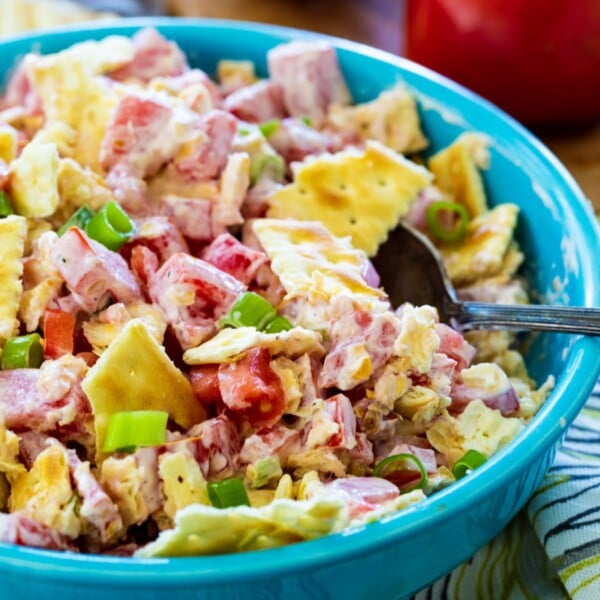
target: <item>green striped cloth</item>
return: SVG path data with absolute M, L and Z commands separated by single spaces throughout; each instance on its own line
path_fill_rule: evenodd
M 525 508 L 496 539 L 479 551 L 473 558 L 413 597 L 414 600 L 488 600 L 553 599 L 600 600 L 600 380 L 585 407 L 569 429 L 565 440 L 544 480 Z

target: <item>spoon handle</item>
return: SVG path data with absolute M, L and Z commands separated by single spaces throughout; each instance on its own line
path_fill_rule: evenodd
M 600 335 L 600 308 L 577 307 L 549 305 L 507 305 L 473 302 L 458 303 L 453 307 L 452 314 L 453 321 L 463 330 L 482 328 L 522 330 L 538 330 L 596 335 Z

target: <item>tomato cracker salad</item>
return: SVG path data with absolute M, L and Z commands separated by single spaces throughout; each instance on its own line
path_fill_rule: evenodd
M 412 92 L 400 83 L 367 102 L 354 104 L 333 47 L 321 40 L 285 43 L 268 51 L 268 75 L 259 77 L 252 62 L 223 58 L 211 75 L 190 65 L 180 48 L 153 29 L 142 29 L 131 38 L 117 36 L 81 43 L 51 55 L 28 54 L 15 66 L 0 101 L 0 541 L 48 549 L 139 557 L 202 555 L 276 547 L 362 525 L 412 505 L 472 472 L 519 433 L 541 406 L 553 384 L 551 377 L 539 387 L 530 379 L 512 333 L 501 331 L 458 332 L 440 321 L 433 306 L 391 305 L 370 260 L 400 219 L 420 229 L 438 246 L 460 298 L 525 304 L 529 297 L 517 272 L 524 258 L 513 236 L 519 209 L 509 202 L 489 208 L 481 173 L 489 164 L 488 139 L 471 132 L 432 154 Z

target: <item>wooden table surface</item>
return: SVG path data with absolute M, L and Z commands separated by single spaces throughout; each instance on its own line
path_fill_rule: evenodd
M 395 53 L 401 53 L 403 48 L 402 31 L 402 0 L 204 0 L 166 0 L 170 13 L 178 15 L 238 19 L 290 26 L 329 34 L 365 43 Z M 567 167 L 592 203 L 596 211 L 600 211 L 600 123 L 581 130 L 554 132 L 535 132 Z

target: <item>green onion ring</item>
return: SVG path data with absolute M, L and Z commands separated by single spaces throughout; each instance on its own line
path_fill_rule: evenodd
M 452 242 L 458 241 L 463 238 L 466 233 L 468 223 L 470 219 L 469 213 L 466 207 L 462 204 L 450 201 L 438 201 L 429 205 L 426 210 L 426 220 L 429 230 L 434 237 L 443 241 Z M 454 216 L 459 218 L 452 228 L 447 228 L 440 218 L 440 213 L 449 212 Z
M 276 316 L 273 320 L 268 323 L 264 329 L 265 333 L 278 333 L 283 331 L 287 331 L 293 328 L 293 326 L 287 318 L 283 316 Z
M 70 218 L 58 229 L 57 233 L 59 237 L 68 231 L 71 227 L 75 226 L 84 231 L 87 224 L 94 215 L 95 214 L 88 206 L 84 205 L 79 208 L 76 212 L 72 214 Z
M 2 370 L 22 368 L 38 368 L 43 361 L 43 349 L 40 335 L 35 333 L 10 338 L 6 343 L 2 352 L 1 363 Z
M 225 508 L 239 506 L 243 505 L 250 506 L 250 503 L 246 489 L 242 480 L 236 477 L 231 477 L 221 481 L 208 483 L 207 488 L 209 499 L 212 505 L 217 508 Z
M 401 492 L 406 492 L 425 487 L 428 481 L 427 472 L 422 462 L 415 455 L 408 453 L 402 453 L 389 456 L 380 461 L 375 467 L 373 472 L 373 476 L 388 479 L 396 470 L 415 470 L 407 467 L 407 463 L 411 463 L 417 467 L 420 477 L 418 481 L 399 486 Z M 404 469 L 398 469 L 401 465 Z
M 278 316 L 273 306 L 265 299 L 261 296 L 253 292 L 245 292 L 233 305 L 228 314 L 223 317 L 219 320 L 220 327 L 229 326 L 236 328 L 239 327 L 254 327 L 261 331 Z
M 487 459 L 485 455 L 475 450 L 468 450 L 460 459 L 455 462 L 452 468 L 452 472 L 455 478 L 459 479 L 463 477 L 473 470 L 485 463 Z
M 104 245 L 111 250 L 116 251 L 135 234 L 135 226 L 133 222 L 124 210 L 115 202 L 111 201 L 104 205 L 101 210 L 88 221 L 85 227 L 85 231 L 89 237 Z
M 114 452 L 130 452 L 139 447 L 160 445 L 166 442 L 166 429 L 169 415 L 166 411 L 150 410 L 141 410 L 137 411 L 126 411 L 113 413 L 109 419 L 103 446 L 103 451 L 107 453 Z

